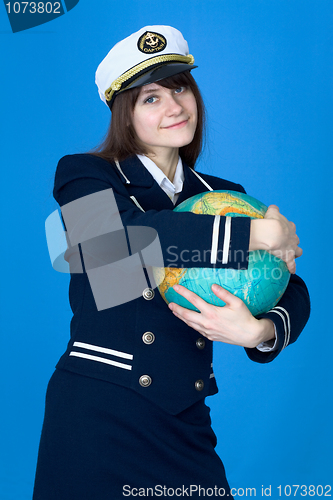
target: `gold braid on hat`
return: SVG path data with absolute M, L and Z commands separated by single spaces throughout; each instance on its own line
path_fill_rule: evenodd
M 125 83 L 130 79 L 134 77 L 140 72 L 152 66 L 169 62 L 177 62 L 186 63 L 190 65 L 194 64 L 194 58 L 192 55 L 184 56 L 177 54 L 168 54 L 154 57 L 140 63 L 124 73 L 122 75 L 112 82 L 111 86 L 106 90 L 104 94 L 107 101 L 111 101 L 113 96 L 115 92 L 119 92 L 122 88 Z

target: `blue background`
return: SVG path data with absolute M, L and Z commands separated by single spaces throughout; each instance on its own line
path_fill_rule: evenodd
M 101 141 L 109 121 L 109 110 L 99 99 L 94 81 L 95 69 L 112 45 L 129 34 L 148 24 L 170 24 L 182 31 L 199 66 L 193 73 L 202 90 L 208 113 L 208 141 L 197 170 L 242 183 L 249 193 L 267 204 L 276 203 L 287 217 L 296 223 L 305 255 L 297 262 L 298 272 L 307 282 L 312 297 L 312 316 L 299 341 L 287 349 L 272 363 L 266 366 L 250 362 L 242 348 L 221 344 L 215 346 L 215 371 L 220 391 L 219 395 L 208 399 L 218 440 L 218 451 L 224 462 L 231 486 L 237 488 L 257 487 L 257 497 L 261 497 L 261 486 L 272 486 L 272 498 L 278 498 L 276 486 L 333 484 L 332 435 L 332 318 L 331 217 L 332 149 L 332 24 L 333 2 L 323 0 L 182 0 L 163 2 L 81 0 L 73 10 L 56 20 L 24 32 L 12 34 L 4 6 L 0 8 L 2 143 L 1 194 L 2 208 L 2 320 L 1 379 L 2 383 L 0 497 L 4 500 L 30 499 L 43 414 L 46 385 L 56 363 L 66 346 L 71 315 L 67 295 L 69 276 L 52 271 L 44 236 L 44 220 L 57 207 L 52 195 L 53 176 L 58 159 L 64 154 L 87 151 Z

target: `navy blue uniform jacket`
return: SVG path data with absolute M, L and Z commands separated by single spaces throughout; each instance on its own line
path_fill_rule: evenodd
M 56 367 L 130 388 L 161 407 L 170 414 L 179 413 L 202 398 L 218 392 L 212 368 L 212 342 L 207 339 L 200 339 L 201 335 L 173 315 L 157 291 L 151 301 L 143 296 L 122 305 L 98 311 L 86 273 L 71 274 L 69 297 L 73 313 L 70 342 Z M 201 261 L 191 263 L 191 267 L 215 267 L 246 268 L 250 226 L 250 218 L 232 218 L 229 258 L 227 264 L 222 264 L 221 258 L 214 265 L 210 261 L 214 216 L 173 212 L 174 205 L 136 156 L 121 162 L 122 174 L 115 165 L 93 155 L 84 154 L 66 156 L 60 160 L 55 177 L 54 196 L 60 207 L 87 195 L 112 188 L 124 226 L 146 226 L 154 228 L 159 235 L 165 266 L 188 267 L 181 259 L 182 250 L 190 251 L 196 249 L 202 257 Z M 278 338 L 278 349 L 272 352 L 265 353 L 255 349 L 246 349 L 247 354 L 252 360 L 263 363 L 272 361 L 284 347 L 297 339 L 309 316 L 309 299 L 306 287 L 302 280 L 294 275 L 278 305 L 271 311 L 261 316 L 272 319 L 276 326 Z M 193 173 L 190 168 L 184 165 L 184 186 L 176 205 L 194 195 L 208 190 Z M 242 186 L 211 176 L 199 174 L 215 190 L 231 190 L 244 192 Z M 221 217 L 218 245 L 219 250 L 223 248 L 225 218 Z M 130 196 L 134 196 L 144 212 L 137 207 Z M 141 385 L 142 376 L 148 376 L 148 383 Z M 177 248 L 177 252 L 170 252 L 168 247 Z

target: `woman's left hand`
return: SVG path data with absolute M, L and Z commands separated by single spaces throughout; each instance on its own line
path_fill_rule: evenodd
M 254 348 L 264 341 L 267 341 L 275 337 L 274 325 L 272 321 L 264 318 L 259 320 L 253 316 L 243 301 L 218 285 L 214 284 L 212 290 L 216 296 L 227 304 L 223 307 L 211 305 L 192 292 L 180 285 L 176 285 L 173 287 L 175 291 L 184 297 L 196 307 L 201 313 L 184 308 L 174 303 L 170 303 L 169 307 L 172 311 L 174 315 L 204 336 L 213 341 L 218 341 L 250 348 Z

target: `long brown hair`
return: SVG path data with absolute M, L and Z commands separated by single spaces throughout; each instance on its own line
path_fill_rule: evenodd
M 120 162 L 130 156 L 137 154 L 146 155 L 148 152 L 137 136 L 134 129 L 131 118 L 141 87 L 137 87 L 120 93 L 116 98 L 112 106 L 112 117 L 108 131 L 104 140 L 101 144 L 91 151 L 90 153 L 103 158 L 112 163 L 117 158 Z M 180 148 L 179 153 L 183 161 L 190 167 L 194 169 L 195 163 L 202 149 L 205 121 L 205 111 L 203 101 L 198 86 L 189 71 L 181 73 L 156 82 L 160 85 L 169 89 L 175 89 L 182 86 L 186 86 L 190 88 L 194 95 L 197 103 L 198 119 L 196 130 L 192 142 L 189 144 Z

